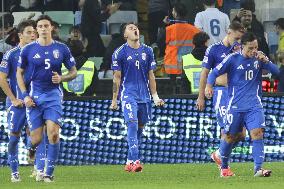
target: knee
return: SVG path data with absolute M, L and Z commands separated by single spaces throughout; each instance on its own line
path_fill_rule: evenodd
M 235 142 L 244 141 L 246 136 L 245 133 L 241 132 L 243 133 L 238 133 L 235 139 Z
M 263 130 L 262 128 L 256 128 L 258 129 L 254 129 L 250 131 L 251 138 L 252 140 L 256 140 L 263 139 L 263 133 L 264 135 Z
M 235 141 L 236 136 L 229 134 L 224 134 L 224 136 L 223 137 L 226 142 L 231 144 L 232 143 L 236 142 Z
M 54 144 L 58 142 L 59 142 L 59 132 L 55 131 L 57 130 L 53 130 L 48 133 L 48 137 L 49 143 Z
M 31 137 L 31 141 L 32 145 L 36 146 L 40 144 L 38 143 L 40 143 L 42 139 L 41 135 L 35 135 L 31 134 L 30 137 Z

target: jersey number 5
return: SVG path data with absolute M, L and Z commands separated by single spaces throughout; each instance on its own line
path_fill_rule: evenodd
M 45 68 L 46 70 L 50 68 L 50 59 L 45 59 Z

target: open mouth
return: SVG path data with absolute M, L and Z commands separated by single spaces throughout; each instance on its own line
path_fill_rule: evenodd
M 134 35 L 137 36 L 138 36 L 138 32 L 136 31 L 134 31 Z

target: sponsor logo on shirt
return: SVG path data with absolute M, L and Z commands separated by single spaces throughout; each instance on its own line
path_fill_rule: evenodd
M 37 59 L 41 58 L 41 57 L 38 53 L 34 55 L 33 58 L 33 59 Z
M 0 67 L 5 68 L 7 68 L 8 63 L 6 62 L 8 61 L 3 61 L 0 63 Z
M 255 61 L 254 64 L 255 69 L 258 69 L 259 68 L 259 64 L 258 61 Z
M 206 56 L 204 56 L 203 62 L 206 63 L 208 63 L 208 57 Z
M 157 63 L 153 61 L 151 64 L 151 66 L 155 66 L 156 64 Z
M 59 57 L 59 50 L 55 49 L 57 50 L 53 50 L 53 55 L 55 59 L 58 59 Z
M 225 58 L 226 56 L 226 54 L 224 52 L 221 56 L 221 58 Z
M 128 56 L 127 60 L 132 60 L 132 57 L 130 56 Z
M 243 70 L 244 69 L 243 65 L 240 65 L 240 67 L 239 65 L 237 69 L 242 69 Z
M 117 61 L 113 61 L 113 66 L 118 66 L 118 65 Z

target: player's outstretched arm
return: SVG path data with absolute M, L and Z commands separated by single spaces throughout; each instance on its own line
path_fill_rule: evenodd
M 164 101 L 161 99 L 159 97 L 157 93 L 156 86 L 155 76 L 153 70 L 150 70 L 149 73 L 149 85 L 150 89 L 153 99 L 154 102 L 156 106 L 162 106 L 164 105 Z
M 26 86 L 25 86 L 23 74 L 24 74 L 24 69 L 23 69 L 19 67 L 18 66 L 16 76 L 18 85 L 22 93 L 24 98 L 24 102 L 27 108 L 35 106 L 35 104 L 32 99 L 27 92 Z
M 117 100 L 118 95 L 121 81 L 121 71 L 116 70 L 115 72 L 114 70 L 113 85 L 113 95 L 112 102 L 110 106 L 110 109 L 115 110 L 117 110 L 118 109 Z
M 12 103 L 15 107 L 22 107 L 23 105 L 23 101 L 19 99 L 16 98 L 12 92 L 7 80 L 7 74 L 3 72 L 0 72 L 0 86 L 5 94 L 8 96 Z
M 203 67 L 201 72 L 199 84 L 199 91 L 198 100 L 197 98 L 196 106 L 199 111 L 203 111 L 205 107 L 205 91 L 206 83 L 208 76 L 210 70 L 204 67 Z

